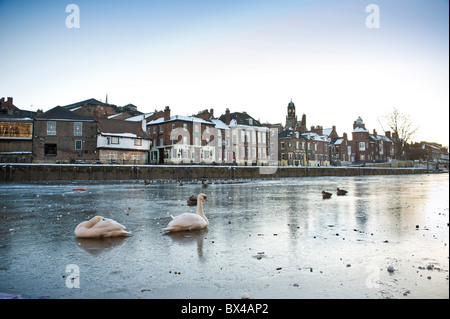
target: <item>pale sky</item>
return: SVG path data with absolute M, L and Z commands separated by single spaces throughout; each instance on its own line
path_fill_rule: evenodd
M 360 115 L 369 130 L 383 131 L 376 119 L 396 107 L 408 115 L 420 128 L 414 139 L 449 144 L 449 2 L 442 0 L 369 0 L 317 1 L 271 0 L 216 0 L 113 1 L 75 0 L 68 2 L 59 0 L 22 1 L 0 0 L 0 97 L 14 97 L 14 104 L 22 109 L 47 110 L 57 105 L 65 105 L 92 98 L 104 101 L 108 93 L 108 102 L 118 105 L 135 104 L 142 113 L 170 106 L 173 114 L 190 115 L 207 108 L 213 108 L 218 117 L 228 108 L 232 111 L 246 111 L 261 122 L 284 123 L 288 104 L 292 98 L 296 106 L 298 119 L 305 112 L 308 127 L 320 125 L 326 128 L 336 124 L 339 135 L 345 132 L 351 135 L 353 121 Z M 66 6 L 75 3 L 80 11 L 80 28 L 68 28 Z M 372 3 L 379 7 L 380 28 L 368 28 L 366 7 Z

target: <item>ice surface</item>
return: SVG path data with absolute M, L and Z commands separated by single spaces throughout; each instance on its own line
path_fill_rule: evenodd
M 329 177 L 265 180 L 244 180 L 239 183 L 213 184 L 204 189 L 198 182 L 186 181 L 183 187 L 175 181 L 160 182 L 147 185 L 142 181 L 88 182 L 84 181 L 61 184 L 0 184 L 0 292 L 30 298 L 239 298 L 244 291 L 254 298 L 449 298 L 448 273 L 448 209 L 449 205 L 448 174 L 427 175 Z M 185 205 L 189 196 L 205 192 L 209 201 L 204 203 L 204 211 L 211 224 L 207 230 L 167 234 L 161 231 L 174 216 L 186 212 L 195 213 L 196 208 Z M 111 218 L 124 225 L 133 237 L 100 239 L 76 239 L 73 232 L 77 224 L 96 215 Z M 79 288 L 71 285 L 73 273 L 66 272 L 67 265 L 77 265 Z M 322 189 L 333 192 L 332 199 L 322 200 Z M 336 186 L 348 190 L 347 196 L 336 196 Z M 73 187 L 87 187 L 86 192 L 74 192 Z M 386 271 L 391 265 L 395 272 Z

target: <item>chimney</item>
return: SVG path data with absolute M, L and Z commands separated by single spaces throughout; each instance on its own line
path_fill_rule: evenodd
M 307 131 L 306 126 L 307 128 L 306 123 L 306 115 L 304 114 L 303 113 L 302 117 L 300 129 L 300 132 L 303 133 Z
M 230 125 L 230 111 L 228 107 L 225 112 L 225 123 L 226 125 Z
M 209 114 L 207 109 L 202 112 L 202 116 L 203 120 L 208 121 L 209 121 Z
M 373 134 L 376 138 L 377 134 L 377 133 L 375 129 L 373 129 Z
M 387 138 L 391 139 L 391 132 L 390 131 L 386 131 L 385 134 Z
M 170 110 L 169 106 L 166 106 L 164 110 L 164 121 L 168 121 L 170 118 Z
M 214 118 L 214 111 L 212 107 L 210 110 L 210 118 Z
M 344 132 L 343 135 L 344 140 L 348 140 L 347 133 Z

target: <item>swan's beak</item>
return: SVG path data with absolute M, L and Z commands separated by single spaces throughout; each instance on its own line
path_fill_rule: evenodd
M 207 197 L 205 195 L 203 199 L 206 201 L 208 201 Z

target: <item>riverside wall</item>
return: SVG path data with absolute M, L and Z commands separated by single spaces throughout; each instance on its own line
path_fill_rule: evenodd
M 0 164 L 0 182 L 23 182 L 46 181 L 81 180 L 137 180 L 170 179 L 184 180 L 189 179 L 231 179 L 246 178 L 250 179 L 271 178 L 327 176 L 388 175 L 421 174 L 426 172 L 424 168 L 348 167 L 266 167 L 244 166 L 186 166 L 148 165 L 107 165 L 63 164 Z

